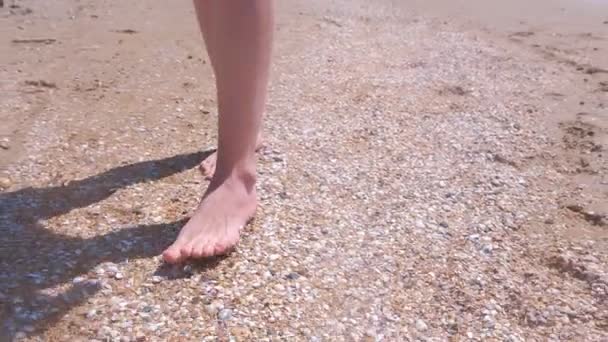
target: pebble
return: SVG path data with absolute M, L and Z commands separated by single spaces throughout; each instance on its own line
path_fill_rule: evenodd
M 124 278 L 124 276 L 121 272 L 117 272 L 114 277 L 116 277 L 114 278 L 120 280 Z
M 193 270 L 192 265 L 188 264 L 183 267 L 182 272 L 186 275 L 191 275 L 193 274 Z
M 0 140 L 0 148 L 7 150 L 10 149 L 10 142 L 8 138 L 3 138 L 5 139 Z
M 97 313 L 96 309 L 91 309 L 93 310 L 88 311 L 85 316 L 89 319 L 94 317 L 98 314 Z
M 158 276 L 153 276 L 151 280 L 152 280 L 152 283 L 157 284 L 161 282 L 162 282 L 162 277 Z
M 417 319 L 415 325 L 417 330 L 420 331 L 426 331 L 428 328 L 427 324 L 422 320 L 421 319 Z
M 229 320 L 232 316 L 232 311 L 229 309 L 223 309 L 219 311 L 218 315 L 218 319 L 223 320 L 221 321 Z
M 78 277 L 75 277 L 72 281 L 73 284 L 77 284 L 85 281 L 86 279 L 87 278 L 80 276 L 76 276 Z
M 108 263 L 105 268 L 105 270 L 111 274 L 115 274 L 119 272 L 118 267 L 116 264 L 112 263 Z
M 205 306 L 205 309 L 209 315 L 215 315 L 219 313 L 217 312 L 223 308 L 223 307 L 222 303 L 218 301 L 215 301 L 210 304 Z
M 482 247 L 482 252 L 485 254 L 491 254 L 493 250 L 493 245 L 491 244 L 487 244 Z
M 426 227 L 425 223 L 421 220 L 416 220 L 415 224 L 417 228 L 422 229 L 424 229 Z
M 494 318 L 490 315 L 485 315 L 483 318 L 484 324 L 485 322 L 486 327 L 494 327 L 496 323 L 495 324 Z
M 6 189 L 10 187 L 12 184 L 11 180 L 9 178 L 5 177 L 0 177 L 0 188 Z
M 301 276 L 297 273 L 293 272 L 291 273 L 290 273 L 285 277 L 290 280 L 295 280 L 299 278 Z

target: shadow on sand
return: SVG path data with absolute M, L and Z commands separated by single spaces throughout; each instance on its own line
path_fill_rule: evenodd
M 192 168 L 213 151 L 207 151 L 179 155 L 168 158 L 131 164 L 114 168 L 100 174 L 81 180 L 74 181 L 62 186 L 42 188 L 28 188 L 0 194 L 0 341 L 11 341 L 18 331 L 35 334 L 41 333 L 56 322 L 70 309 L 81 304 L 102 288 L 99 281 L 73 281 L 78 276 L 88 272 L 101 263 L 108 262 L 118 263 L 130 259 L 145 258 L 157 256 L 171 243 L 187 218 L 168 223 L 135 226 L 86 239 L 57 234 L 44 228 L 40 222 L 78 208 L 83 208 L 104 200 L 120 189 L 135 184 L 158 180 Z M 169 267 L 161 265 L 156 273 L 168 277 L 180 277 Z M 44 290 L 65 284 L 69 289 L 54 295 L 45 294 Z M 219 260 L 215 259 L 198 266 L 205 268 L 214 267 Z

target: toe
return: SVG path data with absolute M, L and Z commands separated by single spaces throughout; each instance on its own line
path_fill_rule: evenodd
M 195 241 L 192 248 L 192 252 L 191 257 L 196 259 L 201 258 L 203 257 L 204 249 L 207 240 L 201 237 Z
M 180 247 L 177 243 L 174 243 L 164 251 L 162 255 L 164 260 L 169 263 L 176 263 L 180 262 L 181 258 L 181 254 Z
M 212 177 L 215 171 L 216 161 L 215 155 L 212 155 L 208 157 L 208 158 L 201 162 L 200 166 L 200 170 L 203 175 L 207 178 Z
M 212 178 L 215 172 L 215 166 L 211 167 L 209 167 L 204 170 L 203 174 L 206 179 L 209 180 Z
M 214 253 L 215 247 L 214 249 L 215 244 L 207 243 L 204 247 L 202 251 L 202 256 L 205 257 L 210 257 L 215 255 Z
M 187 243 L 180 248 L 180 261 L 186 260 L 192 256 L 193 247 L 193 243 L 191 242 L 189 243 Z
M 216 243 L 214 247 L 213 255 L 223 255 L 227 253 L 231 247 L 227 244 L 223 243 Z

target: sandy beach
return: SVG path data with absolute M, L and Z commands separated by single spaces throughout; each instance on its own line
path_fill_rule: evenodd
M 608 2 L 600 0 L 510 1 L 382 0 L 278 1 L 277 32 L 270 100 L 263 129 L 267 144 L 259 156 L 259 192 L 261 205 L 254 222 L 247 226 L 237 249 L 229 256 L 174 266 L 164 265 L 158 255 L 173 241 L 207 184 L 196 167 L 215 145 L 217 117 L 213 76 L 190 2 L 59 0 L 55 1 L 5 0 L 0 14 L 0 341 L 608 341 Z

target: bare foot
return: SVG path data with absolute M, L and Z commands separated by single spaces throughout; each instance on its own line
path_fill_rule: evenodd
M 180 232 L 175 242 L 163 252 L 163 259 L 170 263 L 178 263 L 190 258 L 199 258 L 225 254 L 233 248 L 239 241 L 240 231 L 254 215 L 257 205 L 257 201 L 253 178 L 249 176 L 249 180 L 233 176 L 217 184 L 211 183 L 194 214 Z
M 211 154 L 200 163 L 199 168 L 201 173 L 206 180 L 211 180 L 215 173 L 216 165 L 217 151 Z M 263 140 L 260 134 L 256 142 L 256 152 L 259 152 L 263 147 Z

